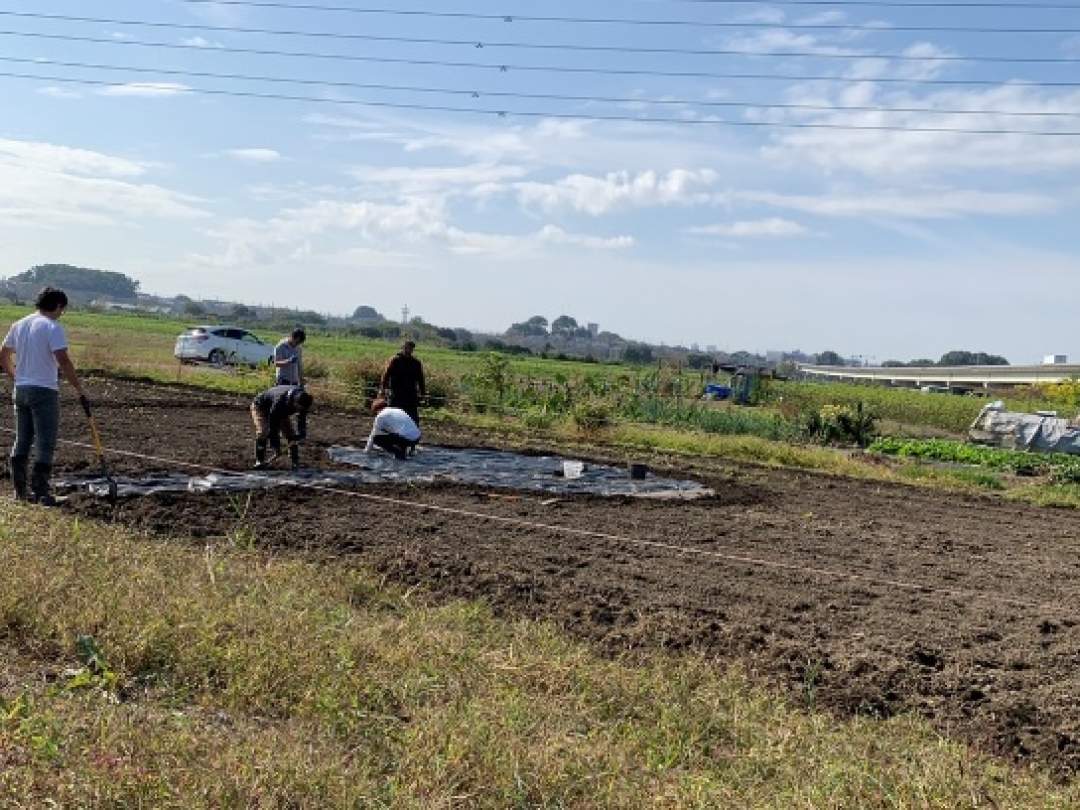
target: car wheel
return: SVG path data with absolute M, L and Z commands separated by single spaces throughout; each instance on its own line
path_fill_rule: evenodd
M 219 366 L 223 366 L 225 362 L 225 353 L 220 349 L 213 349 L 208 356 L 208 360 L 212 365 Z

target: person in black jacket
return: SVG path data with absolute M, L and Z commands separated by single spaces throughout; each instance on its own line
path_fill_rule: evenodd
M 426 395 L 426 387 L 422 363 L 414 356 L 415 344 L 411 339 L 403 343 L 400 351 L 389 361 L 382 376 L 380 398 L 386 398 L 390 407 L 397 408 L 405 411 L 418 426 L 420 422 L 418 410 L 420 399 Z
M 299 443 L 307 437 L 307 416 L 313 403 L 313 398 L 303 387 L 282 385 L 273 387 L 255 397 L 251 406 L 251 415 L 256 429 L 255 452 L 257 470 L 267 467 L 267 449 L 268 445 L 275 451 L 275 457 L 280 454 L 282 432 L 288 442 L 291 465 L 293 470 L 299 469 Z M 297 426 L 294 430 L 291 418 L 294 413 L 297 417 Z

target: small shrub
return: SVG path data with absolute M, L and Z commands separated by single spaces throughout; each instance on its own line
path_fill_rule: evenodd
M 594 432 L 610 426 L 612 419 L 612 409 L 608 403 L 599 399 L 584 399 L 575 404 L 572 411 L 572 417 L 576 426 L 583 432 Z
M 815 412 L 811 412 L 804 418 L 803 427 L 807 435 L 825 444 L 855 444 L 861 447 L 868 445 L 873 438 L 877 419 L 865 406 L 861 401 L 853 405 L 825 405 Z
M 328 365 L 323 361 L 317 358 L 304 358 L 303 367 L 303 372 L 305 380 L 326 380 L 330 375 L 330 370 Z
M 458 392 L 457 381 L 452 376 L 440 374 L 433 375 L 427 374 L 425 377 L 428 405 L 434 408 L 444 408 L 448 406 Z
M 367 408 L 378 392 L 383 371 L 383 366 L 375 361 L 371 360 L 363 360 L 347 365 L 339 372 L 339 376 L 351 399 L 358 401 L 361 408 Z
M 524 425 L 529 428 L 539 430 L 545 430 L 550 428 L 556 420 L 557 415 L 544 407 L 530 408 L 522 413 L 521 418 Z

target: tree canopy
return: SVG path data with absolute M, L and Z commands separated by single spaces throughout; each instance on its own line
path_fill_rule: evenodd
M 383 316 L 373 307 L 365 305 L 360 305 L 354 311 L 352 317 L 355 320 L 384 320 Z
M 118 299 L 131 300 L 135 299 L 139 290 L 139 282 L 121 273 L 74 266 L 66 264 L 45 264 L 36 266 L 8 280 L 12 282 L 29 284 L 40 287 L 51 286 L 67 290 L 78 290 L 84 292 Z
M 938 366 L 981 366 L 990 365 L 997 366 L 1010 364 L 1004 357 L 983 352 L 974 352 L 962 350 L 955 350 L 944 353 L 938 362 Z
M 816 362 L 818 365 L 833 366 L 845 366 L 844 360 L 837 352 L 830 350 L 826 350 L 816 355 Z

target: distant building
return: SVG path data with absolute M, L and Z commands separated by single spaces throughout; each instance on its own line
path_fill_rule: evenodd
M 592 338 L 596 338 L 598 336 L 600 329 L 599 324 L 595 323 L 588 323 L 587 328 L 589 333 Z
M 1043 360 L 1043 365 L 1064 365 L 1068 363 L 1068 357 L 1064 354 L 1051 354 L 1045 356 Z
M 773 364 L 781 362 L 784 358 L 784 352 L 780 351 L 768 350 L 770 351 L 766 351 L 766 361 Z

